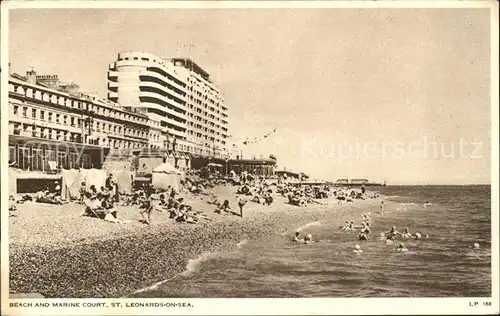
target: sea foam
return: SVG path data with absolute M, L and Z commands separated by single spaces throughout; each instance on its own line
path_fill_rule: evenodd
M 216 255 L 215 253 L 207 252 L 202 254 L 198 257 L 194 259 L 189 259 L 184 272 L 180 273 L 184 276 L 189 275 L 197 270 L 201 263 L 208 260 Z
M 301 231 L 306 228 L 312 226 L 317 226 L 321 225 L 321 222 L 319 221 L 313 221 L 315 222 L 311 222 L 299 227 L 299 228 L 296 229 L 297 232 Z
M 241 248 L 248 243 L 248 240 L 244 239 L 245 240 L 240 241 L 236 246 L 239 248 Z
M 151 291 L 156 289 L 163 284 L 164 284 L 172 280 L 173 280 L 179 276 L 187 276 L 196 271 L 201 263 L 207 260 L 208 260 L 216 255 L 215 253 L 207 252 L 202 254 L 198 257 L 194 259 L 189 259 L 185 269 L 182 273 L 176 276 L 157 282 L 152 285 L 136 291 L 132 293 L 132 295 L 137 294 L 142 292 L 146 292 Z

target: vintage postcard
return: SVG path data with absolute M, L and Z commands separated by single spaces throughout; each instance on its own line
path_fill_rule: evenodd
M 208 315 L 495 314 L 499 313 L 498 270 L 498 131 L 498 2 L 492 1 L 16 1 L 3 1 L 1 8 L 1 220 L 1 315 Z

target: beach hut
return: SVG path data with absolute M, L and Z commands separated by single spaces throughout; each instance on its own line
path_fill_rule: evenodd
M 171 164 L 166 162 L 161 165 L 153 169 L 152 178 L 152 183 L 156 189 L 167 189 L 168 185 L 178 191 L 180 188 L 180 182 L 182 173 Z
M 101 169 L 82 169 L 78 170 L 74 169 L 68 170 L 63 169 L 61 172 L 62 181 L 61 192 L 61 196 L 68 201 L 74 199 L 80 199 L 80 190 L 82 182 L 85 181 L 87 190 L 92 184 L 99 190 L 101 186 L 105 186 L 106 176 L 106 172 Z
M 9 194 L 14 195 L 18 194 L 17 193 L 17 172 L 9 168 L 9 173 L 8 171 L 9 179 Z

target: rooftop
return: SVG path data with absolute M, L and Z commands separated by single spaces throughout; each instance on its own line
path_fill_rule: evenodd
M 136 115 L 148 118 L 148 116 L 142 113 L 138 110 L 134 108 L 129 108 L 125 106 L 97 96 L 88 95 L 79 91 L 70 91 L 63 88 L 70 87 L 80 87 L 75 83 L 61 83 L 62 87 L 56 88 L 57 87 L 52 87 L 37 80 L 35 84 L 31 84 L 49 89 L 53 91 L 57 91 L 65 95 L 70 95 L 81 100 L 85 100 L 101 105 L 111 107 L 126 112 L 133 113 Z M 10 76 L 11 77 L 18 80 L 23 81 L 29 84 L 26 76 L 23 76 L 16 73 L 11 73 Z M 47 75 L 50 76 L 55 76 L 53 75 Z
M 192 59 L 188 58 L 182 58 L 178 57 L 180 58 L 172 58 L 171 61 L 176 66 L 180 65 L 195 72 L 196 73 L 202 76 L 205 80 L 210 81 L 210 74 L 207 72 L 193 61 Z

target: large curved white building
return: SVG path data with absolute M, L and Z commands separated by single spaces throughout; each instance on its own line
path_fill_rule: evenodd
M 179 150 L 205 156 L 223 157 L 225 155 L 226 139 L 228 135 L 227 124 L 227 108 L 224 104 L 219 90 L 210 80 L 209 74 L 191 60 L 183 58 L 164 59 L 149 53 L 137 52 L 123 52 L 118 55 L 118 60 L 109 64 L 108 81 L 108 98 L 122 105 L 143 109 L 152 120 L 160 122 L 162 129 L 162 136 L 164 140 L 174 136 Z

